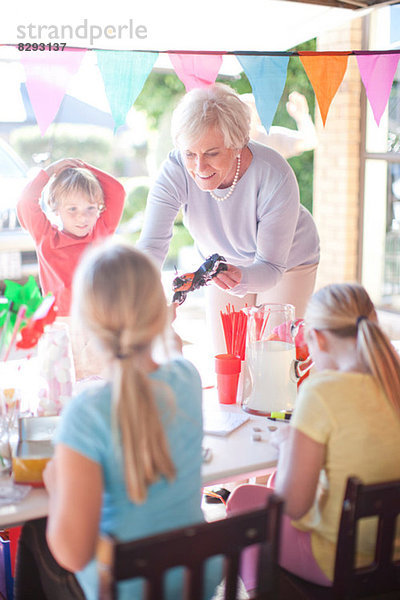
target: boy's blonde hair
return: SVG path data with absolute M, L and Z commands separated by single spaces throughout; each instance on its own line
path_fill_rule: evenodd
M 63 203 L 66 197 L 72 192 L 77 192 L 86 195 L 92 204 L 97 204 L 100 212 L 105 209 L 104 202 L 104 195 L 100 183 L 94 174 L 88 168 L 74 167 L 68 167 L 55 176 L 50 183 L 47 199 L 47 204 L 52 211 L 58 210 Z
M 140 359 L 149 349 L 153 341 L 165 328 L 167 316 L 167 306 L 159 272 L 150 259 L 132 246 L 108 241 L 86 253 L 75 274 L 73 292 L 73 315 L 87 330 L 93 334 L 112 361 L 113 407 L 121 430 L 125 477 L 128 494 L 132 501 L 139 503 L 147 499 L 147 487 L 163 476 L 171 480 L 175 475 L 175 468 L 171 458 L 167 440 L 156 405 L 151 379 L 141 366 Z
M 390 341 L 378 324 L 375 308 L 365 288 L 359 284 L 345 283 L 343 284 L 333 284 L 322 288 L 312 296 L 307 306 L 305 317 L 306 327 L 318 330 L 328 330 L 334 335 L 341 338 L 351 337 L 356 338 L 357 344 L 356 349 L 358 361 L 376 378 L 400 418 L 400 358 Z

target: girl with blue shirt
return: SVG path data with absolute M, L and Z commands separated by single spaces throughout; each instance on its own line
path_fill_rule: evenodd
M 110 243 L 92 250 L 82 261 L 74 278 L 73 319 L 94 338 L 103 352 L 107 371 L 106 381 L 86 389 L 69 403 L 62 416 L 54 458 L 45 469 L 44 478 L 50 499 L 46 534 L 48 545 L 55 559 L 65 568 L 75 573 L 87 599 L 96 600 L 98 592 L 95 553 L 98 534 L 111 534 L 124 542 L 204 520 L 201 509 L 201 454 L 202 432 L 201 381 L 196 369 L 181 356 L 159 366 L 152 358 L 152 342 L 165 331 L 167 320 L 167 306 L 158 270 L 144 254 L 129 246 Z M 119 585 L 119 599 L 141 598 L 141 583 L 129 581 Z M 206 597 L 210 598 L 220 578 L 219 562 L 209 568 Z M 168 581 L 169 598 L 177 598 L 181 585 L 181 577 L 176 573 Z

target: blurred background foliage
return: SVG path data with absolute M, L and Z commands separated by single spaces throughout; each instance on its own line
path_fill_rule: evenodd
M 113 167 L 113 149 L 114 139 L 112 131 L 99 126 L 68 123 L 69 124 L 51 124 L 44 136 L 41 135 L 37 125 L 21 127 L 15 130 L 10 137 L 11 145 L 30 167 L 35 165 L 34 157 L 38 157 L 37 164 L 41 163 L 39 155 L 45 155 L 49 155 L 51 162 L 68 157 L 78 157 L 102 170 L 110 171 Z

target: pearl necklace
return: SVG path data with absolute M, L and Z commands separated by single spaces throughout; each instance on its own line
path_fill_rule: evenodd
M 230 197 L 230 196 L 233 192 L 238 180 L 239 176 L 240 169 L 241 159 L 240 155 L 238 155 L 237 160 L 237 167 L 235 175 L 232 183 L 226 195 L 221 197 L 217 196 L 214 192 L 210 190 L 209 192 L 212 198 L 216 201 L 221 202 L 225 200 Z

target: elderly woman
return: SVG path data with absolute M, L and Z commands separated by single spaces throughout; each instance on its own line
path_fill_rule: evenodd
M 296 317 L 302 317 L 308 299 L 313 292 L 319 256 L 319 240 L 315 224 L 309 212 L 300 204 L 297 181 L 289 164 L 274 150 L 249 139 L 250 109 L 230 87 L 220 84 L 215 84 L 206 88 L 194 89 L 185 95 L 174 112 L 172 120 L 172 134 L 176 147 L 165 162 L 148 198 L 145 221 L 138 246 L 153 256 L 161 266 L 168 251 L 174 221 L 179 209 L 183 210 L 184 222 L 191 234 L 202 259 L 219 252 L 228 262 L 228 270 L 219 274 L 207 291 L 207 313 L 214 335 L 215 352 L 226 351 L 219 314 L 229 302 L 237 308 L 268 302 L 292 303 L 296 309 Z

